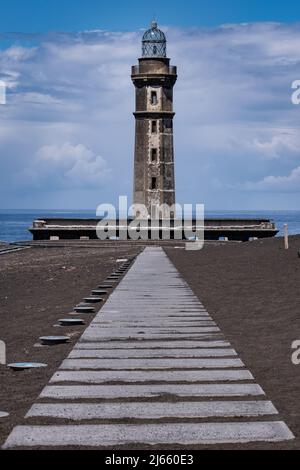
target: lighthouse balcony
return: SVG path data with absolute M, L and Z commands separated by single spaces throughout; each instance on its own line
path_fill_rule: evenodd
M 166 65 L 166 64 L 162 62 L 162 64 L 158 66 L 157 59 L 155 62 L 153 60 L 151 61 L 148 59 L 145 65 L 145 63 L 138 65 L 132 66 L 132 75 L 133 77 L 143 75 L 147 76 L 158 75 L 170 75 L 177 76 L 177 67 L 175 66 Z M 151 62 L 155 63 L 153 65 Z

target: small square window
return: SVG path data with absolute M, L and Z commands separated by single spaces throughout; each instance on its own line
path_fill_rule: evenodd
M 157 97 L 157 92 L 155 91 L 151 91 L 151 104 L 153 105 L 157 105 L 158 102 Z
M 167 119 L 165 120 L 164 121 L 164 130 L 168 132 L 168 131 L 172 131 L 173 125 L 173 123 L 171 119 Z
M 157 121 L 152 121 L 151 128 L 152 133 L 157 133 Z
M 151 161 L 153 162 L 157 161 L 157 150 L 156 148 L 152 148 L 151 151 Z
M 157 188 L 157 179 L 156 177 L 152 177 L 151 180 L 151 189 L 154 190 Z

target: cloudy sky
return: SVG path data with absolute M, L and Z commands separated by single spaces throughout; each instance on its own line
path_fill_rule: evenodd
M 24 21 L 24 27 L 7 22 L 12 32 L 0 32 L 0 79 L 7 84 L 7 105 L 0 105 L 0 208 L 56 208 L 93 209 L 101 202 L 115 202 L 119 194 L 131 196 L 134 142 L 134 89 L 130 79 L 130 67 L 138 61 L 143 26 L 147 26 L 149 15 L 143 12 L 144 23 L 140 17 L 122 27 L 106 18 L 95 25 L 95 19 L 79 25 L 78 18 L 70 29 L 70 16 L 64 30 L 59 24 L 60 32 L 51 32 L 54 26 L 41 22 L 39 31 L 33 20 Z M 208 209 L 298 209 L 300 196 L 300 107 L 291 103 L 292 82 L 300 77 L 300 16 L 293 22 L 284 22 L 267 14 L 261 19 L 257 12 L 250 19 L 239 11 L 239 15 L 232 24 L 226 16 L 213 25 L 208 14 L 196 24 L 184 16 L 182 21 L 168 21 L 165 12 L 160 23 L 168 38 L 168 52 L 173 64 L 178 66 L 178 80 L 175 90 L 174 104 L 176 113 L 174 127 L 177 201 L 187 203 L 204 202 Z M 6 30 L 0 21 L 1 31 Z

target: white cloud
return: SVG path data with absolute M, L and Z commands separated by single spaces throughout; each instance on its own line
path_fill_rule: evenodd
M 293 154 L 299 157 L 300 141 L 300 134 L 291 130 L 281 131 L 277 130 L 273 131 L 274 133 L 268 140 L 264 140 L 254 139 L 254 145 L 257 149 L 262 155 L 269 159 L 279 159 L 290 154 Z
M 16 175 L 16 180 L 19 184 L 36 188 L 41 189 L 46 185 L 50 189 L 67 188 L 87 188 L 96 187 L 100 188 L 102 184 L 106 182 L 110 175 L 110 171 L 105 161 L 101 156 L 95 155 L 92 151 L 81 144 L 74 145 L 66 143 L 61 146 L 44 146 L 38 150 L 30 166 L 26 168 L 20 173 Z
M 3 54 L 4 59 L 6 58 L 8 62 L 13 63 L 11 62 L 15 62 L 17 63 L 21 61 L 25 61 L 32 58 L 37 50 L 37 48 L 32 48 L 17 46 L 13 45 L 4 51 Z
M 300 166 L 296 167 L 286 176 L 270 176 L 264 177 L 261 181 L 255 182 L 248 182 L 243 185 L 243 188 L 247 190 L 278 192 L 300 192 Z
M 63 101 L 57 98 L 55 98 L 47 94 L 38 93 L 30 92 L 20 93 L 18 97 L 18 102 L 28 103 L 42 105 L 63 104 Z

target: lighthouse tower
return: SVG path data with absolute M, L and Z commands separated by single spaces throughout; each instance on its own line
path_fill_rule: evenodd
M 166 204 L 172 207 L 175 203 L 174 153 L 173 140 L 173 119 L 175 114 L 173 110 L 173 88 L 177 79 L 177 68 L 170 65 L 170 60 L 166 55 L 166 38 L 164 33 L 158 29 L 156 22 L 152 22 L 151 27 L 144 33 L 142 41 L 142 56 L 139 60 L 139 65 L 132 67 L 132 79 L 136 92 L 136 109 L 134 114 L 136 122 L 135 139 L 134 174 L 134 191 L 133 200 L 134 204 L 142 204 L 146 206 L 150 217 L 155 217 L 157 207 Z M 170 213 L 171 219 L 175 213 Z

